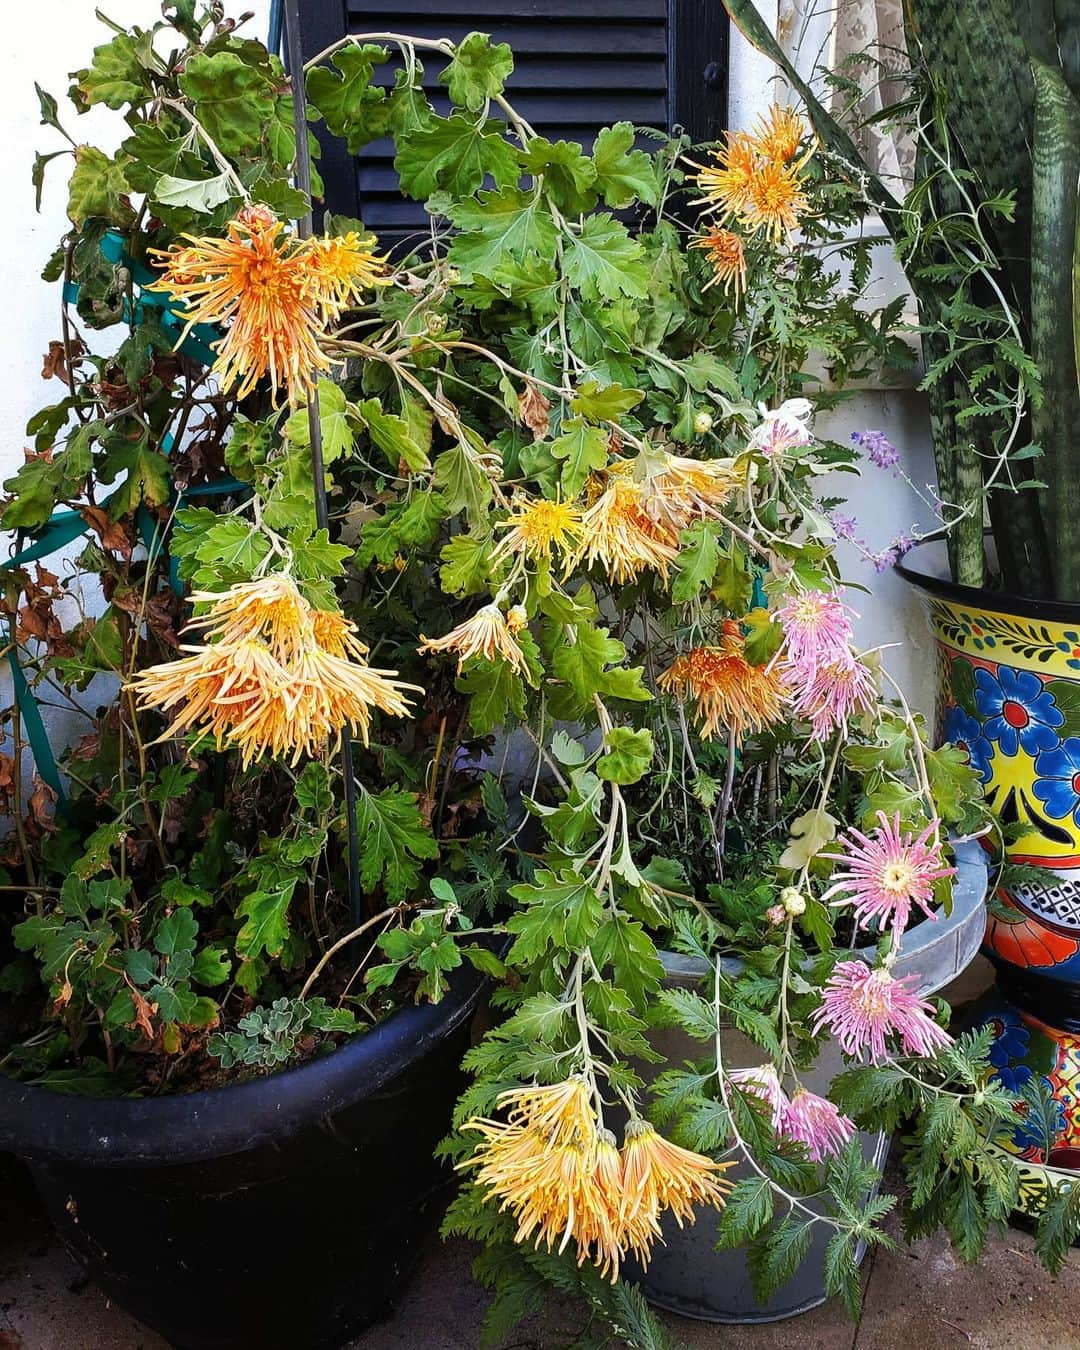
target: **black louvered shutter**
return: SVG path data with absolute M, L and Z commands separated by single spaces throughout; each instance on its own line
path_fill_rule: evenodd
M 492 40 L 511 44 L 516 67 L 507 85 L 516 107 L 542 135 L 581 142 L 588 150 L 601 127 L 620 120 L 667 130 L 680 125 L 697 141 L 716 139 L 726 120 L 728 21 L 723 5 L 713 0 L 302 0 L 303 47 L 307 60 L 346 35 L 388 31 L 419 37 L 459 39 L 475 29 L 491 34 Z M 423 205 L 399 196 L 390 142 L 374 142 L 351 159 L 337 140 L 324 141 L 321 171 L 326 183 L 326 207 L 335 213 L 360 217 L 387 242 L 425 226 Z M 449 106 L 438 77 L 444 63 L 431 52 L 420 54 L 425 68 L 424 85 L 437 110 L 445 115 Z M 392 83 L 397 60 L 376 70 L 380 83 Z

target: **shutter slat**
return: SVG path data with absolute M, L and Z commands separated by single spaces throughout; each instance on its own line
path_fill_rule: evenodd
M 637 24 L 613 23 L 598 24 L 591 18 L 587 21 L 561 21 L 557 24 L 533 20 L 509 21 L 502 18 L 485 26 L 493 40 L 509 43 L 517 55 L 534 54 L 575 55 L 619 60 L 623 56 L 650 54 L 664 57 L 667 49 L 666 25 L 658 22 Z M 471 30 L 468 24 L 406 12 L 395 15 L 395 27 L 418 38 L 459 40 Z M 420 51 L 422 63 L 439 68 L 443 63 L 438 53 Z M 367 26 L 354 32 L 373 31 Z
M 660 57 L 644 57 L 606 60 L 601 57 L 569 56 L 524 56 L 517 60 L 510 87 L 534 90 L 575 90 L 581 88 L 612 90 L 648 90 L 666 92 L 667 79 L 666 62 Z M 397 67 L 388 63 L 375 69 L 373 83 L 387 88 L 393 85 Z M 422 85 L 430 96 L 446 89 L 439 81 L 439 70 L 425 67 Z
M 464 32 L 480 29 L 489 33 L 491 20 L 530 18 L 544 21 L 581 20 L 585 0 L 438 0 L 437 11 L 440 17 L 457 21 L 458 28 L 465 24 Z M 391 31 L 417 36 L 415 29 L 403 20 L 412 13 L 408 5 L 403 6 L 395 0 L 347 0 L 349 30 L 357 32 Z M 643 19 L 667 21 L 667 0 L 589 0 L 586 13 L 590 21 L 613 19 L 625 21 Z M 384 26 L 371 21 L 379 16 L 391 16 L 394 23 Z M 430 15 L 432 10 L 416 10 L 417 15 Z

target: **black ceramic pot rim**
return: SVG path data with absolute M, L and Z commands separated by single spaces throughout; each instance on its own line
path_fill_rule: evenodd
M 1038 599 L 1014 594 L 1006 591 L 966 586 L 954 582 L 949 578 L 943 534 L 929 537 L 906 554 L 894 567 L 895 572 L 911 584 L 933 596 L 978 609 L 990 609 L 1012 615 L 1044 621 L 1054 621 L 1080 626 L 1080 602 Z
M 284 1138 L 369 1096 L 409 1068 L 462 1023 L 473 1012 L 485 984 L 485 977 L 470 968 L 461 971 L 441 1003 L 401 1008 L 383 1022 L 327 1054 L 298 1067 L 248 1082 L 185 1094 L 148 1098 L 91 1098 L 68 1095 L 0 1076 L 0 1148 L 32 1161 L 54 1161 L 105 1166 L 132 1166 L 186 1163 L 242 1152 Z

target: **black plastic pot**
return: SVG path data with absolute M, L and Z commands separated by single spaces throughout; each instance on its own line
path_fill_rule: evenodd
M 470 972 L 456 983 L 441 1004 L 404 1008 L 379 1026 L 324 1057 L 271 1077 L 207 1092 L 150 1099 L 73 1098 L 0 1077 L 0 1145 L 27 1161 L 54 1225 L 93 1279 L 118 1304 L 183 1350 L 329 1350 L 389 1313 L 442 1214 L 451 1174 L 431 1157 L 463 1083 L 459 1067 L 484 981 Z

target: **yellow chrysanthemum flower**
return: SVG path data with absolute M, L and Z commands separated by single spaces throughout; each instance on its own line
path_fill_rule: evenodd
M 625 1243 L 633 1249 L 643 1265 L 647 1265 L 653 1241 L 660 1235 L 659 1215 L 666 1210 L 672 1211 L 679 1225 L 695 1222 L 694 1206 L 708 1204 L 720 1209 L 732 1185 L 721 1176 L 733 1163 L 719 1164 L 703 1155 L 681 1148 L 663 1137 L 646 1120 L 634 1119 L 626 1125 L 622 1155 L 622 1199 L 620 1211 L 620 1224 Z
M 516 612 L 520 607 L 515 607 L 508 616 L 504 616 L 498 605 L 493 602 L 483 607 L 473 615 L 441 638 L 429 639 L 422 634 L 419 651 L 424 654 L 443 651 L 458 653 L 457 670 L 460 674 L 465 662 L 472 657 L 480 657 L 489 661 L 499 657 L 509 663 L 518 673 L 529 676 L 528 662 L 514 634 L 524 626 L 523 615 Z
M 799 160 L 783 153 L 789 149 L 794 131 L 787 118 L 778 112 L 775 119 L 765 124 L 757 136 L 739 132 L 729 133 L 726 143 L 714 153 L 715 165 L 695 166 L 699 172 L 691 178 L 701 190 L 703 204 L 720 214 L 722 224 L 732 217 L 753 234 L 762 229 L 775 243 L 796 227 L 801 216 L 809 206 L 809 200 L 802 188 L 802 173 L 812 153 L 812 147 Z M 792 155 L 800 143 L 796 139 Z
M 716 517 L 720 507 L 728 500 L 740 481 L 731 461 L 726 459 L 700 460 L 649 449 L 636 458 L 613 467 L 612 473 L 631 475 L 640 490 L 640 509 L 664 541 L 677 549 L 681 532 L 697 520 Z
M 729 230 L 717 227 L 692 240 L 691 246 L 704 250 L 713 268 L 713 278 L 706 283 L 705 290 L 718 283 L 723 284 L 726 293 L 733 287 L 736 302 L 746 286 L 747 266 L 743 241 L 739 235 Z
M 591 490 L 599 493 L 582 516 L 582 540 L 571 561 L 570 570 L 584 560 L 590 565 L 599 560 L 613 583 L 633 581 L 642 570 L 653 567 L 664 579 L 679 553 L 668 534 L 657 526 L 644 509 L 645 492 L 641 484 L 627 474 L 633 469 L 628 462 L 610 475 L 606 486 L 593 485 Z
M 393 716 L 406 716 L 412 710 L 405 691 L 423 691 L 395 679 L 396 672 L 371 669 L 361 659 L 366 651 L 348 620 L 330 611 L 312 610 L 290 577 L 279 573 L 240 584 L 221 594 L 197 593 L 191 598 L 210 605 L 208 613 L 192 621 L 188 630 L 203 630 L 205 644 L 182 646 L 185 657 L 140 671 L 130 683 L 142 707 L 178 712 L 161 738 L 194 729 L 213 738 L 218 748 L 238 748 L 245 766 L 263 754 L 292 758 L 318 754 L 328 742 L 336 743 L 347 726 L 367 741 L 373 708 Z
M 775 668 L 750 664 L 745 657 L 743 640 L 737 622 L 725 620 L 720 644 L 716 647 L 697 647 L 679 656 L 656 680 L 660 688 L 681 698 L 690 697 L 694 702 L 701 735 L 708 740 L 724 729 L 730 730 L 737 739 L 782 720 L 787 710 L 787 691 Z
M 228 325 L 226 335 L 214 345 L 218 356 L 213 368 L 223 389 L 243 399 L 265 375 L 269 377 L 275 393 L 284 386 L 290 402 L 301 400 L 314 386 L 318 374 L 332 364 L 319 345 L 327 326 L 364 288 L 380 282 L 381 260 L 370 251 L 375 241 L 350 235 L 337 239 L 299 240 L 264 206 L 248 206 L 228 224 L 224 238 L 184 235 L 187 241 L 157 252 L 163 276 L 146 289 L 163 291 L 186 305 L 187 330 L 199 323 Z
M 531 499 L 522 497 L 513 501 L 511 514 L 503 521 L 497 523 L 497 528 L 509 531 L 498 546 L 497 554 L 509 552 L 520 553 L 533 560 L 551 559 L 553 548 L 564 553 L 577 544 L 580 535 L 582 519 L 580 510 L 572 504 L 543 498 Z

